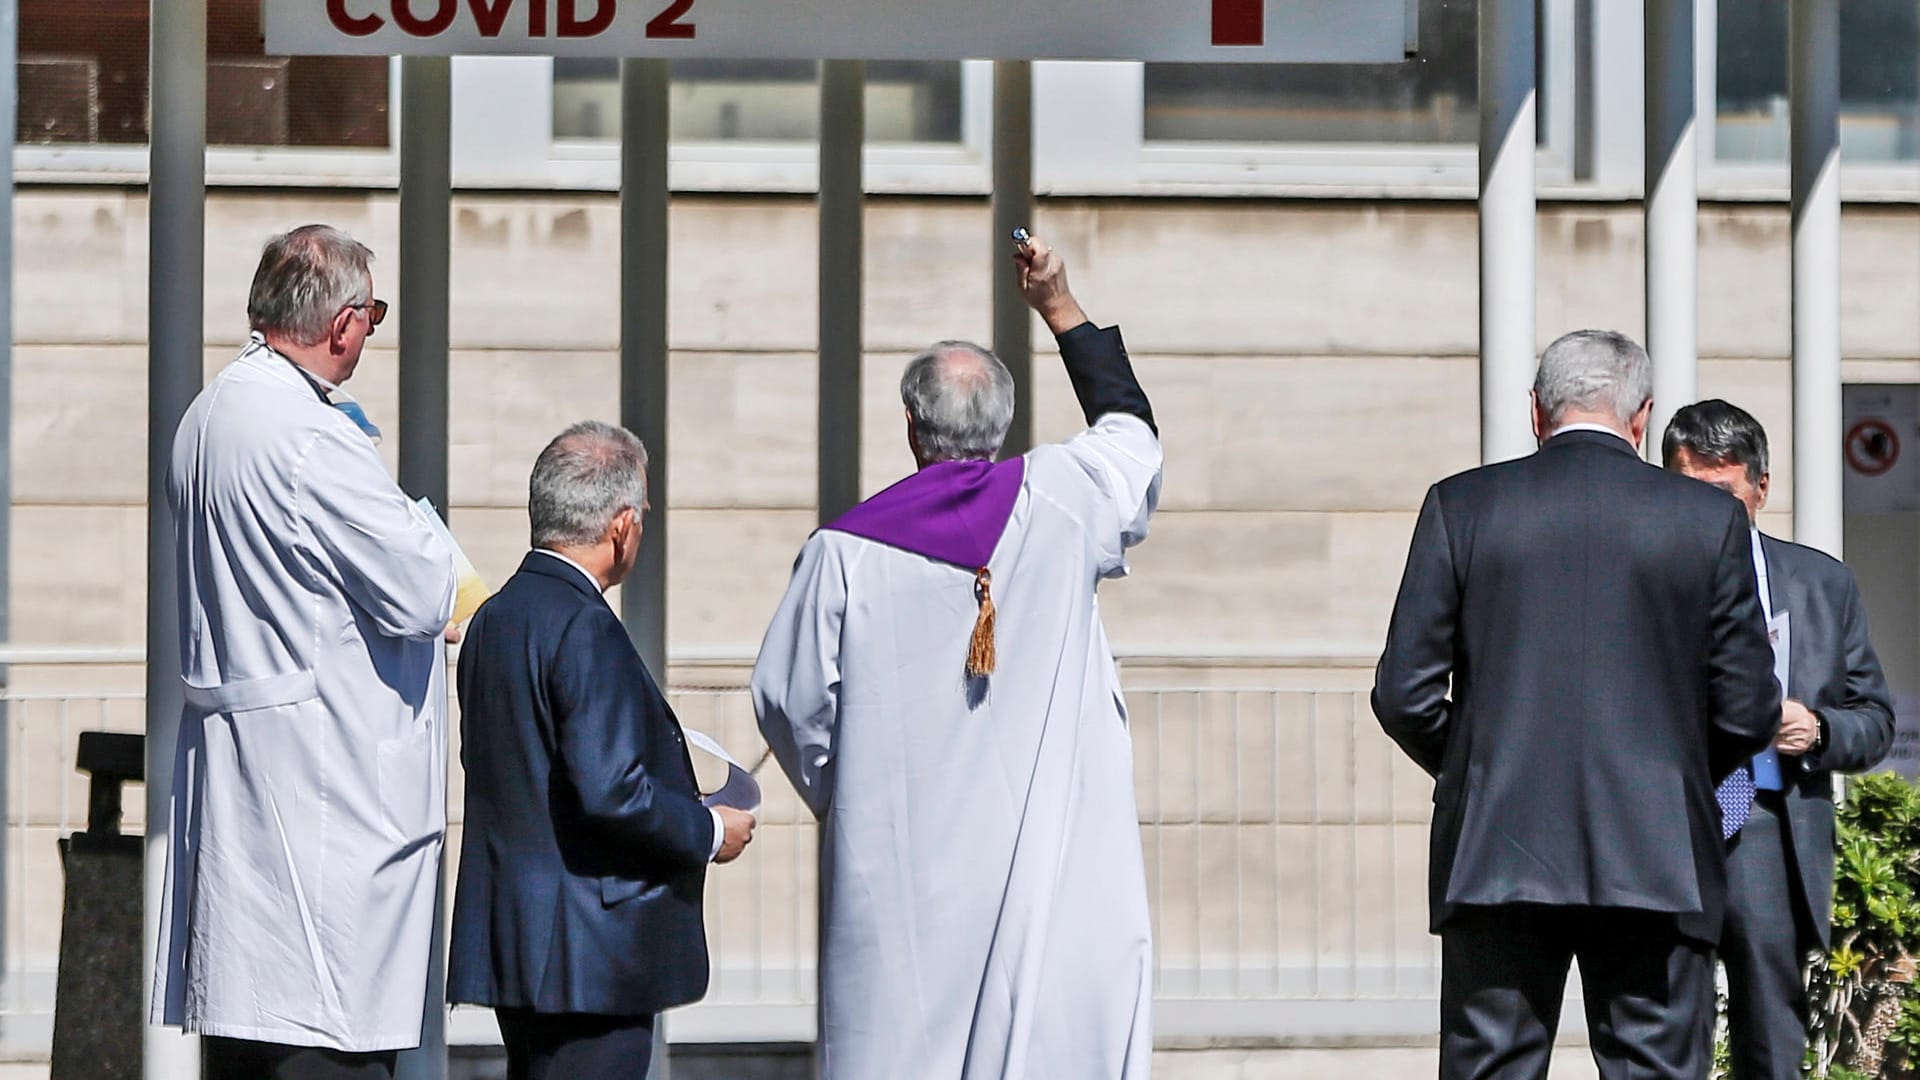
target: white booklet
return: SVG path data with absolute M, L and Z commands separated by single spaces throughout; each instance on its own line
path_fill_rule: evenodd
M 1790 666 L 1790 628 L 1789 613 L 1784 610 L 1770 617 L 1767 622 L 1769 639 L 1774 653 L 1774 673 L 1780 685 L 1783 696 L 1788 694 Z
M 727 780 L 715 791 L 703 797 L 706 806 L 724 806 L 752 813 L 759 809 L 762 799 L 761 789 L 751 771 L 744 767 L 708 735 L 690 728 L 683 728 L 686 737 L 693 746 L 726 762 L 728 766 Z

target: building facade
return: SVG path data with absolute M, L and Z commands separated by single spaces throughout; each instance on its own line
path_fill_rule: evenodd
M 1122 326 L 1168 450 L 1162 510 L 1129 578 L 1102 590 L 1134 714 L 1143 836 L 1155 896 L 1163 1042 L 1181 1067 L 1221 1075 L 1420 1075 L 1429 1060 L 1437 963 L 1422 909 L 1429 783 L 1378 734 L 1363 700 L 1425 487 L 1480 460 L 1473 3 L 1422 0 L 1422 56 L 1391 67 L 1219 68 L 1118 63 L 1034 65 L 1035 230 L 1061 249 L 1089 313 Z M 85 791 L 71 774 L 72 734 L 89 725 L 140 729 L 146 556 L 147 211 L 144 150 L 144 4 L 22 2 L 14 296 L 11 744 L 7 932 L 14 1015 L 42 1016 L 58 929 L 57 835 L 84 819 Z M 686 721 L 757 758 L 752 719 L 737 689 L 815 513 L 818 85 L 811 64 L 705 62 L 675 67 L 669 258 L 669 514 L 666 525 L 669 674 Z M 453 65 L 450 522 L 485 577 L 504 581 L 525 549 L 525 479 L 538 448 L 574 419 L 618 419 L 619 245 L 618 76 L 597 62 L 459 58 Z M 245 289 L 264 239 L 307 220 L 333 222 L 373 245 L 377 293 L 397 295 L 397 67 L 384 61 L 283 61 L 259 56 L 250 3 L 212 4 L 205 292 L 206 371 L 218 370 L 246 338 Z M 991 337 L 991 275 L 1007 271 L 989 210 L 990 64 L 869 64 L 861 486 L 871 493 L 911 469 L 895 385 L 904 360 L 934 339 Z M 1748 407 L 1772 434 L 1774 487 L 1763 527 L 1791 535 L 1792 384 L 1784 1 L 1700 3 L 1699 392 Z M 1644 330 L 1639 5 L 1541 0 L 1537 344 L 1581 326 Z M 1842 8 L 1842 380 L 1864 389 L 1920 384 L 1920 23 L 1911 3 L 1871 0 Z M 716 994 L 675 1021 L 675 1040 L 801 1040 L 811 1028 L 812 828 L 777 781 L 753 856 L 714 875 Z M 1847 534 L 1896 693 L 1920 694 L 1920 563 L 1896 539 L 1920 531 L 1912 508 L 1849 512 Z M 398 447 L 396 308 L 349 387 Z M 1079 424 L 1071 394 L 1036 323 L 1035 440 L 1064 438 Z M 460 1012 L 453 1041 L 487 1039 L 491 1021 Z M 1372 1044 L 1329 1067 L 1320 1046 Z

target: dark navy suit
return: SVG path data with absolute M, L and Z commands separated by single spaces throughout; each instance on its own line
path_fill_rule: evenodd
M 679 724 L 612 610 L 577 567 L 535 551 L 469 624 L 457 667 L 466 788 L 465 825 L 453 916 L 448 1001 L 495 1006 L 511 1058 L 576 1039 L 596 1039 L 628 1017 L 628 1030 L 650 1031 L 652 1014 L 703 996 L 709 975 L 701 905 L 705 869 L 714 844 L 714 819 L 700 801 Z M 562 1073 L 585 1076 L 578 1059 Z
M 1728 843 L 1729 898 L 1719 954 L 1726 966 L 1731 1076 L 1736 1080 L 1797 1080 L 1806 1045 L 1809 1004 L 1802 976 L 1805 955 L 1828 948 L 1835 864 L 1833 774 L 1871 769 L 1885 757 L 1896 733 L 1892 699 L 1869 637 L 1865 608 L 1851 570 L 1818 550 L 1762 535 L 1772 613 L 1789 613 L 1790 656 L 1787 695 L 1815 712 L 1822 722 L 1823 742 L 1805 755 L 1780 757 L 1784 791 L 1758 795 L 1747 823 Z

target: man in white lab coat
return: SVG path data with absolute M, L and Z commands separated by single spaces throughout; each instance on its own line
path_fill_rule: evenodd
M 177 546 L 184 711 L 176 756 L 168 868 L 154 998 L 154 1020 L 204 1034 L 205 1076 L 212 1078 L 382 1077 L 392 1075 L 397 1050 L 419 1045 L 445 819 L 445 663 L 442 637 L 453 609 L 456 581 L 452 549 L 389 476 L 358 405 L 333 402 L 387 308 L 372 292 L 369 249 L 331 227 L 307 225 L 267 243 L 248 297 L 252 342 L 193 401 L 177 431 L 167 481 Z
M 1025 296 L 1052 329 L 1089 428 L 1068 440 L 995 464 L 1014 411 L 1014 384 L 1004 365 L 979 346 L 943 341 L 910 363 L 901 386 L 918 471 L 815 534 L 801 549 L 790 587 L 765 638 L 750 684 L 761 729 L 785 772 L 823 823 L 822 1074 L 830 1080 L 1134 1080 L 1148 1076 L 1152 1040 L 1150 924 L 1127 720 L 1095 593 L 1100 581 L 1126 573 L 1125 550 L 1143 539 L 1158 496 L 1162 455 L 1150 407 L 1115 328 L 1096 329 L 1070 295 L 1060 259 L 1036 239 L 1017 256 Z

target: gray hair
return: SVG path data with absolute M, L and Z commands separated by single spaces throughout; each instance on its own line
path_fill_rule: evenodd
M 1567 411 L 1610 412 L 1625 425 L 1652 397 L 1652 372 L 1647 352 L 1628 336 L 1614 331 L 1582 330 L 1566 334 L 1547 347 L 1541 358 L 1533 389 L 1550 422 L 1557 425 Z
M 1004 444 L 1015 409 L 1015 389 L 1011 373 L 991 351 L 970 342 L 952 340 L 937 342 L 909 361 L 899 386 L 917 444 L 925 462 L 992 459 Z
M 582 421 L 567 428 L 546 446 L 536 460 L 529 483 L 529 510 L 533 548 L 577 547 L 597 544 L 621 511 L 631 508 L 638 514 L 645 505 L 647 453 L 639 439 L 626 429 L 598 421 Z
M 1663 463 L 1670 468 L 1674 467 L 1680 450 L 1684 449 L 1694 456 L 1716 464 L 1735 464 L 1744 467 L 1749 482 L 1757 487 L 1769 470 L 1768 436 L 1761 424 L 1748 412 L 1721 399 L 1707 399 L 1684 407 L 1676 412 L 1665 431 L 1662 441 Z
M 304 225 L 272 239 L 265 245 L 249 291 L 248 314 L 252 330 L 285 335 L 301 346 L 311 346 L 325 339 L 330 322 L 345 307 L 370 301 L 368 278 L 372 250 L 336 228 L 324 225 Z

